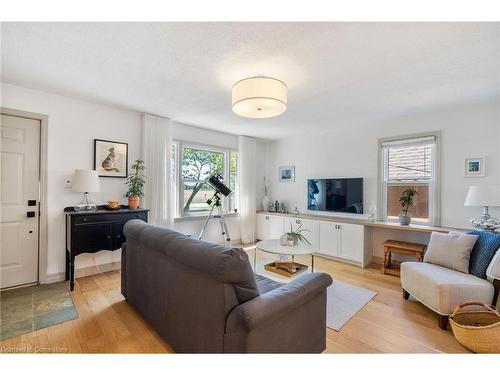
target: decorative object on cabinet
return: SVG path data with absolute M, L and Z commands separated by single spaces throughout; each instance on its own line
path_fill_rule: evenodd
M 496 207 L 500 206 L 500 185 L 492 186 L 470 186 L 463 206 L 483 207 L 483 214 L 481 215 L 481 219 L 472 219 L 471 223 L 473 227 L 483 230 L 494 231 L 500 227 L 500 220 L 493 218 L 489 215 L 488 208 L 492 206 Z
M 95 253 L 102 250 L 115 250 L 121 247 L 125 240 L 123 233 L 123 227 L 126 222 L 133 219 L 138 219 L 147 222 L 149 210 L 145 209 L 134 210 L 124 209 L 113 211 L 106 209 L 106 206 L 98 206 L 96 211 L 75 211 L 73 207 L 68 207 L 64 209 L 66 216 L 66 280 L 70 280 L 70 290 L 74 290 L 74 262 L 77 255 L 83 253 Z
M 402 196 L 398 199 L 402 207 L 402 212 L 399 216 L 399 221 L 401 225 L 409 225 L 411 222 L 411 217 L 408 213 L 409 208 L 414 206 L 414 199 L 417 194 L 417 190 L 411 187 L 405 190 L 404 189 Z
M 469 158 L 465 159 L 465 177 L 484 177 L 485 175 L 485 166 L 484 157 L 479 157 L 481 158 Z
M 371 222 L 375 222 L 377 219 L 377 208 L 376 204 L 374 200 L 372 200 L 370 204 L 368 220 Z
M 120 206 L 119 201 L 115 200 L 109 200 L 107 201 L 108 205 L 106 205 L 106 208 L 113 210 L 114 209 L 120 209 Z
M 143 160 L 136 160 L 131 167 L 131 174 L 127 177 L 126 184 L 129 187 L 125 195 L 128 199 L 129 208 L 133 209 L 137 209 L 140 204 L 140 199 L 143 195 L 143 190 L 145 182 L 145 177 L 143 173 L 145 168 Z
M 288 213 L 288 210 L 285 202 L 283 200 L 281 203 L 280 201 L 279 208 L 279 213 L 286 214 Z
M 126 178 L 128 175 L 128 145 L 127 143 L 104 140 L 98 139 L 94 139 L 94 168 L 98 173 L 100 177 L 109 177 Z
M 74 192 L 83 193 L 83 197 L 81 201 L 74 205 L 74 211 L 91 211 L 96 209 L 96 204 L 92 202 L 89 197 L 89 193 L 95 192 L 99 192 L 99 177 L 97 171 L 91 170 L 77 169 L 74 173 L 72 181 L 72 191 Z
M 280 166 L 279 169 L 279 181 L 282 182 L 294 182 L 295 180 L 295 166 Z
M 268 184 L 266 177 L 264 175 L 264 190 L 263 205 L 263 210 L 268 212 L 270 204 L 270 200 L 268 196 L 269 191 Z

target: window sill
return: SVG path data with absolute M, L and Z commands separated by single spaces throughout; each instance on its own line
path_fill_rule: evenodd
M 174 219 L 174 223 L 180 222 L 191 221 L 203 221 L 207 219 L 208 218 L 208 214 L 202 214 L 198 215 L 191 215 L 179 217 L 175 217 Z M 239 217 L 239 212 L 232 212 L 234 213 L 230 213 L 224 214 L 224 217 L 228 218 L 233 217 Z

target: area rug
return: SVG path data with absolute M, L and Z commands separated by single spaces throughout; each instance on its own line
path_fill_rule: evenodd
M 336 280 L 334 280 L 333 284 L 327 288 L 327 326 L 337 331 L 338 331 L 357 313 L 374 297 L 377 293 L 367 289 L 355 286 Z
M 31 286 L 13 289 L 0 292 L 0 341 L 1 341 L 74 319 L 79 316 L 68 290 L 68 282 L 57 283 Z

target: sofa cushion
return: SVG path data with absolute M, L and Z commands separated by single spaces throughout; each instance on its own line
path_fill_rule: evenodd
M 486 279 L 486 271 L 496 252 L 500 246 L 500 233 L 476 230 L 468 233 L 470 234 L 477 235 L 478 239 L 471 253 L 469 268 L 469 273 L 481 278 Z
M 471 300 L 479 301 L 487 304 L 491 304 L 493 296 L 494 288 L 492 284 L 486 280 L 474 276 L 470 274 L 466 274 L 433 264 L 416 262 L 405 262 L 401 264 L 401 283 L 403 288 L 413 296 L 428 307 L 442 315 L 448 315 L 452 313 L 454 307 L 461 303 Z
M 272 290 L 276 289 L 280 287 L 285 284 L 277 282 L 261 275 L 257 274 L 255 274 L 255 278 L 257 285 L 258 290 L 260 295 L 262 295 Z
M 432 232 L 428 247 L 424 257 L 424 262 L 442 266 L 451 269 L 465 273 L 469 273 L 469 262 L 471 252 L 479 236 L 455 232 L 445 233 Z

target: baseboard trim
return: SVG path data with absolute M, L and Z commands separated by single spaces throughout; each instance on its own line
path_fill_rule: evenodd
M 121 269 L 121 261 L 116 261 L 118 262 L 114 262 L 96 265 L 88 267 L 80 268 L 75 270 L 75 278 L 84 277 L 106 272 L 108 272 Z M 47 274 L 46 284 L 53 283 L 63 281 L 65 280 L 65 272 L 61 272 L 57 273 Z
M 47 284 L 63 281 L 65 280 L 65 273 L 63 272 L 59 272 L 61 273 L 57 273 L 47 274 L 46 281 Z

